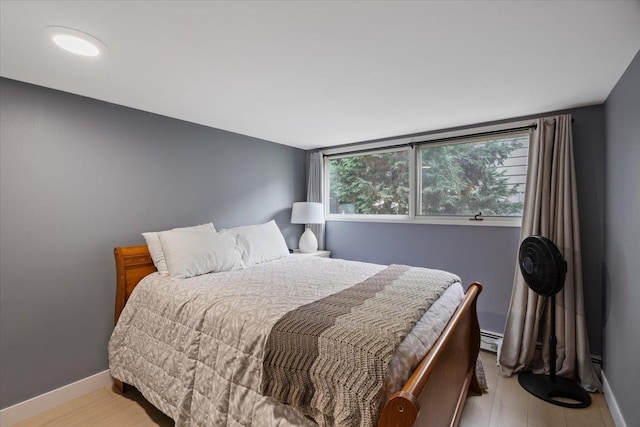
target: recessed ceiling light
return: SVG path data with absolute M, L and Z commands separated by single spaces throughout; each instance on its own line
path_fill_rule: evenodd
M 106 45 L 96 38 L 86 33 L 69 28 L 56 26 L 48 26 L 43 29 L 44 33 L 58 46 L 68 51 L 78 55 L 94 57 L 103 54 L 107 51 Z

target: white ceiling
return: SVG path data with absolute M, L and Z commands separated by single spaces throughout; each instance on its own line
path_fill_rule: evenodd
M 2 76 L 305 149 L 316 148 L 602 103 L 640 48 L 640 1 L 568 1 L 328 2 L 85 1 L 1 1 L 0 72 Z M 65 26 L 89 33 L 108 45 L 108 54 L 98 58 L 77 57 L 56 47 L 42 32 L 43 26 Z

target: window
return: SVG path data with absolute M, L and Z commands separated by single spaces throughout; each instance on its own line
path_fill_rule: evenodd
M 444 144 L 429 144 L 418 147 L 418 208 L 417 215 L 428 216 L 458 216 L 471 217 L 481 212 L 483 217 L 521 217 L 524 197 L 528 143 L 528 134 L 497 138 Z
M 469 219 L 481 213 L 482 223 L 487 224 L 518 226 L 523 207 L 529 137 L 529 130 L 495 133 L 480 137 L 469 138 L 461 137 L 431 142 L 412 140 L 403 146 L 394 148 L 372 148 L 362 152 L 325 155 L 325 191 L 327 203 L 326 210 L 328 220 L 377 220 L 431 222 L 440 223 L 481 223 Z
M 410 161 L 409 148 L 400 150 L 378 151 L 364 154 L 336 157 L 328 159 L 329 185 L 329 214 L 384 215 L 408 215 L 410 195 L 409 186 L 410 180 L 409 167 Z

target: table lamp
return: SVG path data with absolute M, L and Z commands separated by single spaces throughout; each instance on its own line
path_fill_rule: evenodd
M 324 224 L 324 211 L 322 203 L 310 202 L 294 202 L 292 209 L 291 220 L 291 224 Z M 307 226 L 305 231 L 300 238 L 299 243 L 299 251 L 305 253 L 312 253 L 317 251 L 318 247 L 318 242 L 316 237 L 309 227 Z

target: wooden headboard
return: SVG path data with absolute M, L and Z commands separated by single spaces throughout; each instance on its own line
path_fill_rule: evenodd
M 117 281 L 115 311 L 115 317 L 114 321 L 116 323 L 132 291 L 141 279 L 157 270 L 154 265 L 146 245 L 123 247 L 115 247 L 114 253 L 116 264 Z

